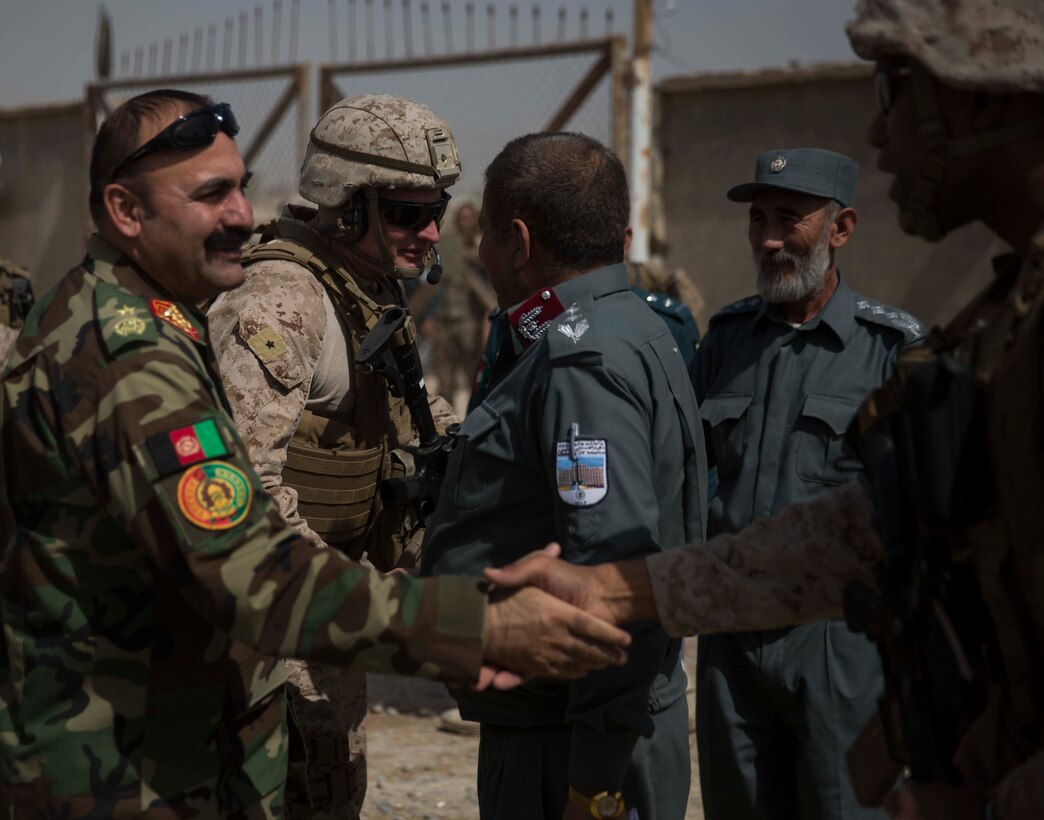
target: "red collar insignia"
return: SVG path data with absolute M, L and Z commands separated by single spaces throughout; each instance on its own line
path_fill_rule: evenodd
M 200 341 L 200 334 L 173 302 L 153 298 L 150 302 L 150 310 L 155 316 L 171 325 L 195 341 Z
M 509 320 L 525 349 L 543 337 L 549 323 L 566 310 L 553 289 L 544 289 L 524 301 L 509 313 Z

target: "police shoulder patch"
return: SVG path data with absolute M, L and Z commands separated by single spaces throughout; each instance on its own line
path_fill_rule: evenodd
M 186 520 L 200 529 L 215 531 L 229 529 L 243 523 L 251 508 L 253 491 L 248 477 L 241 469 L 230 463 L 222 461 L 209 461 L 187 469 L 178 482 L 176 496 L 179 509 Z
M 594 505 L 604 499 L 608 491 L 607 444 L 606 439 L 580 438 L 575 436 L 575 427 L 568 440 L 555 442 L 556 479 L 560 498 L 570 506 L 585 507 Z
M 926 333 L 923 325 L 914 317 L 906 312 L 864 297 L 859 297 L 856 301 L 856 315 L 866 321 L 898 331 L 902 333 L 906 344 L 911 344 L 923 339 Z
M 95 317 L 107 350 L 114 355 L 133 344 L 155 344 L 157 340 L 156 326 L 145 300 L 126 291 L 111 283 L 101 282 L 94 289 Z

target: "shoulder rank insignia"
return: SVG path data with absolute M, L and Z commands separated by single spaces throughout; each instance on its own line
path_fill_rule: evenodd
M 146 303 L 143 299 L 127 292 L 113 284 L 103 282 L 98 284 L 94 292 L 96 316 L 106 348 L 112 354 L 118 354 L 126 348 L 130 350 L 140 347 L 141 343 L 155 344 L 157 338 L 155 322 L 149 315 Z
M 915 342 L 924 337 L 925 333 L 923 325 L 915 318 L 904 311 L 864 298 L 860 298 L 856 302 L 857 311 L 866 318 L 877 323 L 892 327 L 902 332 L 908 344 Z
M 559 496 L 568 505 L 581 507 L 592 506 L 602 500 L 607 494 L 607 443 L 605 439 L 580 438 L 578 426 L 575 422 L 571 427 L 568 440 L 555 442 L 556 476 Z
M 590 327 L 588 320 L 580 313 L 574 302 L 562 315 L 563 321 L 557 326 L 557 330 L 571 340 L 575 345 Z
M 543 336 L 552 320 L 561 314 L 565 309 L 554 290 L 544 289 L 523 302 L 509 314 L 509 320 L 524 347 L 529 347 Z
M 223 461 L 210 461 L 188 469 L 182 476 L 177 487 L 177 502 L 182 515 L 192 524 L 206 530 L 225 530 L 239 525 L 248 515 L 252 502 L 252 488 L 246 474 L 236 466 Z
M 166 300 L 152 299 L 150 303 L 150 309 L 155 316 L 171 325 L 195 341 L 200 341 L 200 335 L 198 331 L 183 314 L 175 303 Z
M 258 332 L 249 337 L 247 344 L 259 358 L 261 362 L 266 364 L 288 352 L 289 348 L 278 333 L 271 325 L 264 324 Z

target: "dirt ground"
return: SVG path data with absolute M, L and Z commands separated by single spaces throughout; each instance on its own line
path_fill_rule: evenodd
M 421 820 L 474 820 L 478 815 L 475 775 L 477 767 L 478 738 L 452 734 L 438 729 L 438 714 L 454 704 L 441 684 L 380 675 L 370 675 L 368 683 L 370 714 L 367 720 L 369 785 L 362 820 L 382 820 L 386 818 L 417 818 Z M 700 796 L 694 735 L 690 735 L 690 748 L 693 762 L 692 783 L 686 820 L 702 820 L 703 814 Z M 696 646 L 687 644 L 685 666 L 691 682 Z M 694 705 L 690 694 L 690 712 Z

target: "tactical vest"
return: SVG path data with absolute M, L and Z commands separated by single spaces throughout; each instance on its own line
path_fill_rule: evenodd
M 911 386 L 933 367 L 948 374 L 932 380 L 922 403 L 946 410 L 919 425 L 928 444 L 913 454 L 913 480 L 902 491 L 910 493 L 921 528 L 945 537 L 955 569 L 965 568 L 977 583 L 973 596 L 986 605 L 990 648 L 985 652 L 980 714 L 960 730 L 953 762 L 965 779 L 993 785 L 1044 743 L 1044 537 L 1044 232 L 1035 238 L 1029 259 L 1021 264 L 1013 257 L 998 268 L 996 279 L 946 328 L 933 330 L 923 347 L 903 350 L 893 378 L 860 408 L 857 428 L 865 443 L 873 427 L 884 419 L 902 419 L 911 413 Z M 924 489 L 933 482 L 916 480 L 933 470 L 946 476 L 934 491 Z M 962 436 L 951 409 L 962 404 L 968 409 Z M 932 390 L 944 390 L 946 385 L 958 385 L 950 392 L 931 396 Z M 898 442 L 899 462 L 908 443 Z M 878 518 L 888 518 L 879 503 Z M 887 550 L 889 532 L 881 531 Z
M 352 364 L 351 381 L 356 400 L 351 419 L 328 418 L 305 409 L 289 446 L 281 480 L 298 493 L 298 511 L 312 530 L 356 559 L 365 549 L 374 565 L 385 572 L 393 568 L 416 525 L 408 508 L 383 508 L 378 490 L 380 480 L 407 472 L 405 466 L 392 452 L 415 438 L 405 401 L 390 394 L 385 378 L 354 365 L 360 346 L 387 306 L 401 305 L 404 300 L 396 282 L 378 279 L 379 293 L 368 295 L 322 237 L 298 219 L 280 218 L 262 228 L 261 243 L 243 252 L 243 265 L 264 260 L 292 261 L 307 268 L 322 284 L 348 328 Z

